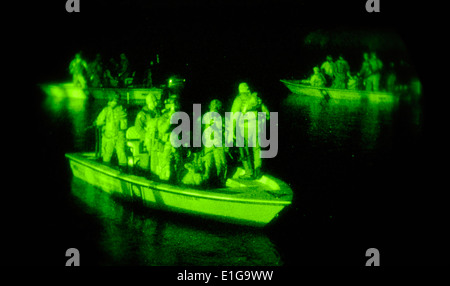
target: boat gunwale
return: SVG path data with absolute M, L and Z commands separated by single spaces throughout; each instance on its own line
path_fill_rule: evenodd
M 154 87 L 150 88 L 140 87 L 128 87 L 123 88 L 109 87 L 86 87 L 85 90 L 92 91 L 114 91 L 118 92 L 123 91 L 158 91 L 162 92 L 163 89 L 161 88 Z
M 267 205 L 281 205 L 286 206 L 292 204 L 291 200 L 284 200 L 282 199 L 276 200 L 241 198 L 226 196 L 222 193 L 222 196 L 213 196 L 214 192 L 203 190 L 193 189 L 189 188 L 193 191 L 187 191 L 176 186 L 171 185 L 150 180 L 145 178 L 130 174 L 125 174 L 117 170 L 94 161 L 90 161 L 82 155 L 91 153 L 66 153 L 65 157 L 87 167 L 112 177 L 144 187 L 159 191 L 162 191 L 179 195 L 207 199 L 240 203 Z M 280 184 L 280 188 L 286 188 L 290 190 L 290 194 L 286 195 L 292 198 L 293 194 L 291 189 L 287 185 L 286 183 L 276 178 L 268 176 L 273 180 Z M 228 188 L 220 188 L 224 190 Z

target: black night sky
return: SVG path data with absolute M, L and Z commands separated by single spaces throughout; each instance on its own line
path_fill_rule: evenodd
M 55 80 L 65 76 L 68 63 L 76 52 L 81 51 L 88 60 L 92 60 L 96 53 L 101 53 L 105 58 L 116 57 L 123 51 L 128 55 L 133 69 L 140 70 L 159 54 L 164 69 L 197 80 L 217 81 L 217 79 L 234 81 L 243 78 L 255 77 L 264 80 L 268 77 L 298 76 L 322 60 L 326 53 L 355 55 L 355 59 L 349 58 L 359 66 L 361 49 L 346 50 L 341 47 L 325 50 L 314 49 L 305 51 L 304 38 L 308 33 L 319 30 L 347 29 L 388 30 L 399 34 L 408 47 L 416 47 L 418 25 L 410 11 L 417 10 L 413 5 L 395 5 L 383 0 L 381 13 L 366 13 L 364 1 L 295 1 L 291 0 L 269 1 L 106 1 L 91 1 L 80 1 L 80 13 L 67 13 L 63 4 L 50 1 L 35 3 L 36 9 L 31 16 L 35 24 L 28 27 L 33 40 L 33 60 L 41 81 Z M 420 60 L 413 48 L 408 50 L 413 65 L 421 65 Z

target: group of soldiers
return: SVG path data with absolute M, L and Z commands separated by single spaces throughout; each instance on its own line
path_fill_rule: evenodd
M 380 84 L 381 74 L 383 67 L 383 63 L 377 56 L 375 52 L 369 53 L 363 53 L 363 60 L 360 71 L 353 75 L 351 74 L 349 65 L 342 55 L 334 62 L 332 56 L 328 55 L 320 67 L 317 66 L 313 68 L 313 74 L 309 79 L 304 81 L 304 82 L 316 87 L 327 87 L 341 89 L 376 91 L 380 91 Z M 394 78 L 390 73 L 386 80 L 388 90 L 392 88 Z
M 95 58 L 92 62 L 88 63 L 81 57 L 81 53 L 77 53 L 69 65 L 69 71 L 73 78 L 74 85 L 81 88 L 92 87 L 96 88 L 101 87 L 110 87 L 114 88 L 127 87 L 133 84 L 135 73 L 131 71 L 129 61 L 125 53 L 121 53 L 119 61 L 113 58 L 112 58 L 105 64 L 103 62 L 101 54 L 96 54 Z M 142 83 L 143 87 L 149 88 L 153 87 L 152 74 L 153 61 L 150 61 L 150 65 L 145 72 L 144 78 Z
M 151 93 L 147 95 L 145 104 L 138 113 L 133 126 L 128 128 L 127 112 L 119 102 L 119 96 L 115 94 L 108 95 L 108 102 L 96 119 L 94 125 L 101 128 L 101 156 L 103 163 L 110 164 L 114 153 L 116 153 L 119 167 L 122 171 L 127 172 L 138 170 L 147 174 L 150 178 L 190 185 L 224 186 L 227 177 L 229 158 L 234 159 L 225 145 L 202 146 L 202 148 L 193 148 L 189 146 L 176 147 L 171 138 L 171 134 L 174 127 L 171 123 L 171 118 L 173 114 L 181 109 L 179 94 L 170 94 L 165 98 L 161 99 Z M 249 148 L 248 139 L 248 134 L 244 133 L 244 146 L 239 148 L 239 159 L 245 172 L 240 178 L 247 179 L 253 179 L 261 176 L 261 160 L 259 143 Z M 258 96 L 256 92 L 251 92 L 247 83 L 240 83 L 238 93 L 234 100 L 231 111 L 244 113 L 264 111 L 269 114 L 267 109 Z M 216 112 L 220 114 L 224 111 L 221 100 L 215 99 L 208 104 L 209 112 Z M 131 170 L 126 150 L 127 142 L 137 142 L 133 145 L 135 161 Z M 203 129 L 215 124 L 212 119 L 207 125 L 203 119 Z M 250 124 L 247 120 L 242 124 Z M 237 133 L 239 128 L 235 128 Z

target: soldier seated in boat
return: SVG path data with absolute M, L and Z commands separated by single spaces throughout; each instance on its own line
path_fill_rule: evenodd
M 116 151 L 119 167 L 123 170 L 127 164 L 127 160 L 125 152 L 125 132 L 127 128 L 127 115 L 126 111 L 122 106 L 118 104 L 119 95 L 115 93 L 108 95 L 108 101 L 107 105 L 100 113 L 95 121 L 95 125 L 102 128 L 102 158 L 104 163 L 110 164 L 113 153 Z
M 316 87 L 325 87 L 326 81 L 325 77 L 323 75 L 318 67 L 314 67 L 313 70 L 314 74 L 311 76 L 310 81 L 311 86 Z
M 357 90 L 358 88 L 358 84 L 359 80 L 357 76 L 358 75 L 351 75 L 351 73 L 348 73 L 348 79 L 347 88 L 350 90 Z
M 326 83 L 326 79 L 325 78 L 318 67 L 314 67 L 313 70 L 313 74 L 307 79 L 305 79 L 301 80 L 302 83 L 316 87 L 325 87 Z

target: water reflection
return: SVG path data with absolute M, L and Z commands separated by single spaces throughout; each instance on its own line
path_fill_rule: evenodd
M 47 96 L 44 102 L 44 108 L 53 112 L 60 112 L 65 109 L 71 112 L 72 116 L 73 115 L 83 110 L 87 99 L 87 95 L 81 89 L 73 87 L 73 84 L 70 83 L 66 84 L 45 84 L 41 85 L 41 88 Z
M 303 116 L 306 122 L 307 132 L 307 138 L 312 145 L 323 143 L 332 143 L 338 149 L 343 148 L 347 145 L 353 145 L 357 142 L 357 148 L 364 150 L 372 150 L 376 147 L 380 134 L 382 128 L 389 128 L 392 124 L 392 119 L 393 113 L 397 110 L 398 104 L 391 102 L 375 102 L 364 99 L 357 100 L 345 99 L 330 99 L 306 96 L 294 94 L 290 94 L 283 103 L 283 109 L 297 116 Z
M 40 85 L 45 97 L 43 101 L 43 109 L 47 111 L 51 119 L 59 123 L 70 123 L 72 128 L 68 131 L 73 135 L 74 141 L 74 147 L 76 150 L 85 151 L 92 150 L 93 142 L 91 142 L 93 135 L 88 133 L 93 131 L 88 128 L 91 122 L 93 122 L 92 115 L 88 111 L 90 107 L 88 97 L 81 89 L 73 87 L 73 84 L 68 83 L 66 84 L 48 84 Z
M 101 247 L 103 252 L 110 256 L 105 265 L 177 265 L 210 266 L 218 265 L 225 266 L 274 266 L 283 264 L 274 245 L 264 233 L 254 230 L 213 228 L 206 228 L 192 224 L 186 224 L 162 217 L 170 214 L 162 213 L 140 214 L 130 209 L 121 202 L 118 202 L 110 196 L 75 178 L 72 182 L 72 194 L 80 201 L 79 207 L 91 215 L 100 222 L 99 237 Z

